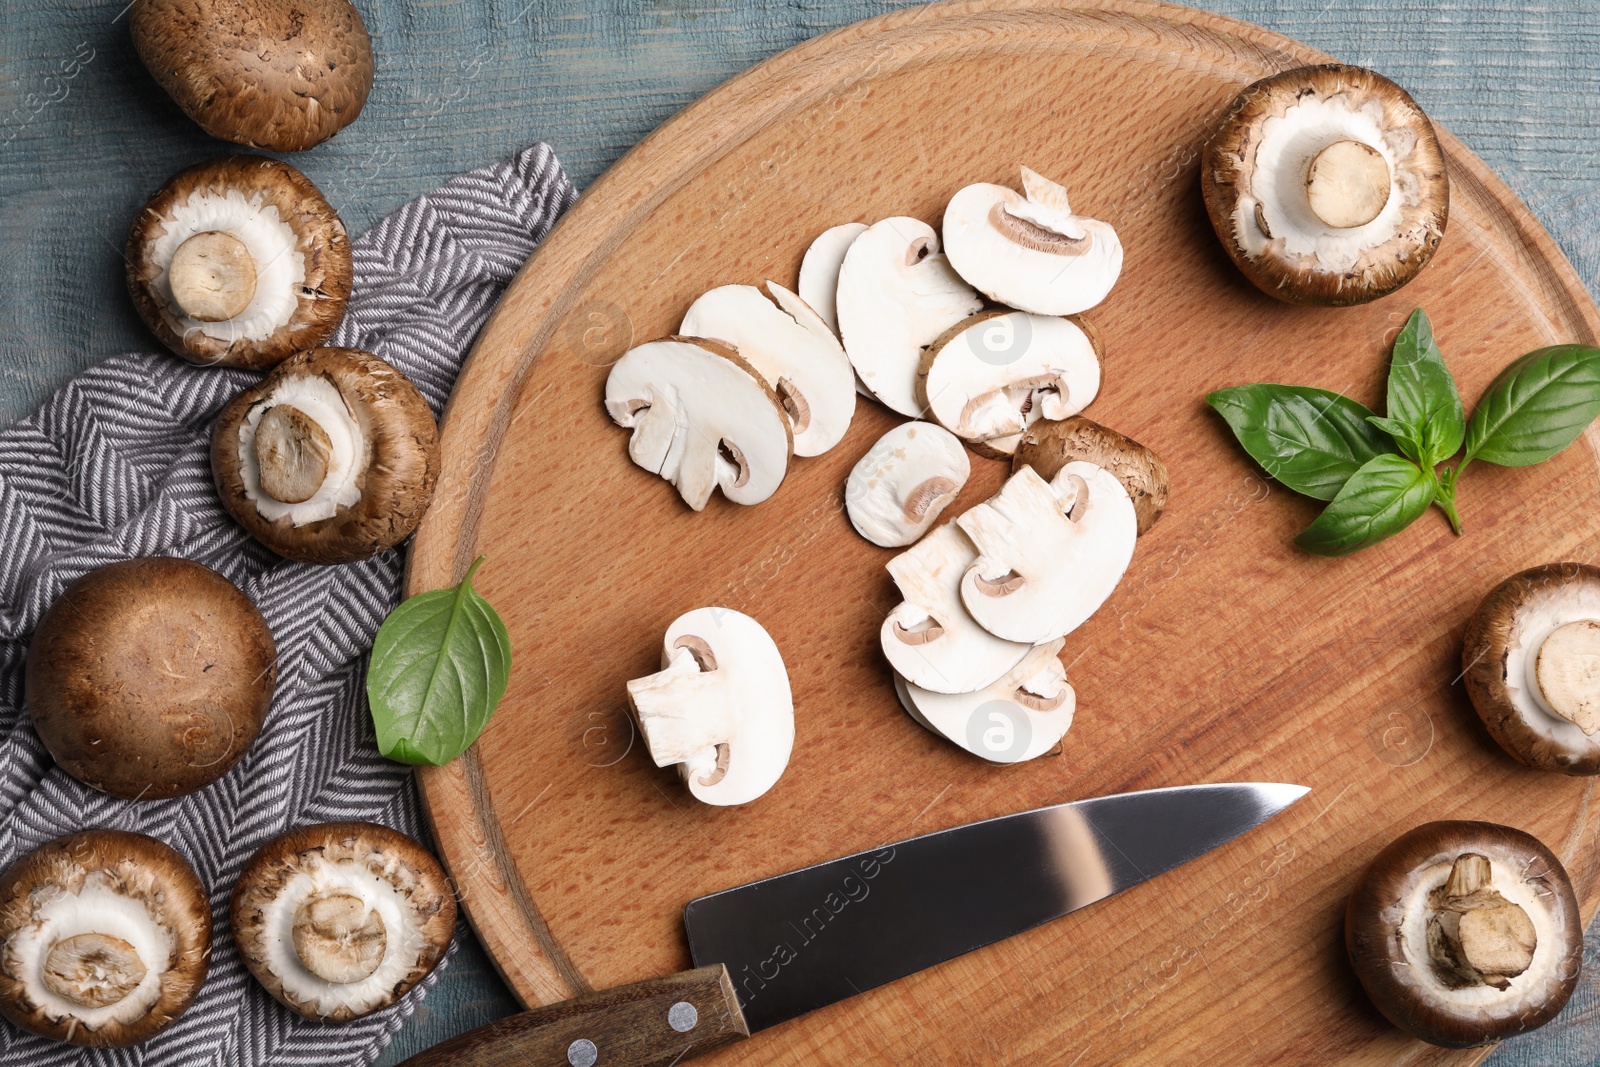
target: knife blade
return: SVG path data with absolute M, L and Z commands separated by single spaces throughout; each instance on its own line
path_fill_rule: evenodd
M 684 921 L 695 970 L 589 994 L 491 1024 L 410 1058 L 402 1067 L 508 1067 L 528 1063 L 662 1067 L 1051 921 L 1193 860 L 1272 818 L 1310 791 L 1306 787 L 1271 783 L 1230 783 L 1138 791 L 1049 806 L 931 833 L 698 898 L 685 906 Z

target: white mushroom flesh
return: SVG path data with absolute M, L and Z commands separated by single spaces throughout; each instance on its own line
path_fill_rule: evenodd
M 1070 728 L 1075 711 L 1075 695 L 1058 656 L 1065 642 L 1058 640 L 1033 648 L 1018 665 L 988 687 L 968 694 L 940 694 L 914 685 L 896 673 L 896 690 L 903 706 L 919 723 L 973 754 L 996 763 L 1016 763 L 1034 759 L 1052 750 Z
M 867 540 L 884 547 L 899 547 L 915 543 L 937 520 L 946 507 L 955 500 L 970 475 L 970 461 L 960 441 L 946 429 L 926 421 L 900 424 L 883 435 L 853 468 L 847 479 L 845 497 L 846 511 L 854 528 Z
M 836 302 L 840 269 L 850 244 L 869 227 L 864 223 L 852 222 L 832 227 L 821 234 L 811 243 L 804 255 L 799 270 L 797 289 L 800 296 L 837 335 L 838 329 Z
M 1591 745 L 1590 735 L 1600 730 L 1593 713 L 1580 714 L 1577 722 L 1562 716 L 1545 696 L 1540 684 L 1539 654 L 1546 643 L 1556 632 L 1569 624 L 1586 620 L 1600 620 L 1600 589 L 1588 582 L 1574 582 L 1543 592 L 1516 614 L 1508 640 L 1504 667 L 1507 692 L 1515 709 L 1530 728 L 1541 737 L 1569 750 L 1581 750 Z M 1594 692 L 1590 701 L 1600 700 L 1600 692 Z M 1554 668 L 1547 659 L 1546 672 Z
M 340 508 L 354 505 L 361 496 L 359 479 L 365 468 L 370 446 L 362 427 L 336 386 L 324 376 L 298 375 L 283 378 L 270 395 L 251 407 L 239 429 L 241 479 L 247 497 L 265 520 L 274 521 L 286 518 L 296 527 L 332 518 Z M 264 417 L 279 405 L 287 405 L 314 424 L 326 438 L 326 451 L 317 450 L 327 471 L 309 497 L 295 503 L 274 498 L 263 489 L 261 456 L 277 457 L 290 443 L 276 437 L 257 439 Z M 276 418 L 268 423 L 269 429 L 279 425 Z

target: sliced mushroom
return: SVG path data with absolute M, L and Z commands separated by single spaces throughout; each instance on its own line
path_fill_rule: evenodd
M 672 337 L 631 348 L 612 368 L 606 382 L 605 407 L 615 423 L 633 431 L 627 450 L 634 463 L 672 483 L 694 511 L 704 510 L 713 490 L 720 487 L 724 496 L 736 504 L 756 504 L 772 496 L 784 478 L 794 446 L 790 419 L 778 396 L 747 361 L 717 340 L 689 337 Z
M 1074 416 L 1058 422 L 1040 421 L 1033 424 L 1022 437 L 1013 456 L 1013 472 L 1030 465 L 1043 479 L 1051 480 L 1071 461 L 1087 461 L 1105 469 L 1118 478 L 1133 501 L 1141 536 L 1156 523 L 1164 509 L 1169 489 L 1169 476 L 1165 464 L 1153 451 L 1136 441 L 1081 416 Z
M 946 507 L 955 500 L 970 475 L 970 462 L 960 441 L 948 431 L 932 423 L 912 422 L 898 425 L 883 435 L 853 468 L 847 480 L 845 496 L 847 514 L 856 530 L 869 541 L 884 547 L 898 547 L 915 543 L 937 520 Z
M 1464 678 L 1469 696 L 1489 732 L 1510 755 L 1528 765 L 1572 775 L 1600 775 L 1600 568 L 1581 563 L 1560 563 L 1531 568 L 1502 582 L 1484 598 L 1467 627 L 1463 651 Z
M 1024 431 L 1041 420 L 1056 421 L 1077 414 L 1097 396 L 1101 375 L 1098 347 L 1093 336 L 1070 319 L 995 309 L 976 314 L 953 327 L 926 348 L 919 371 L 919 392 L 927 411 L 941 424 L 983 454 L 1000 459 L 1013 453 Z
M 372 86 L 374 65 L 370 38 L 357 9 L 347 0 L 137 0 L 131 5 L 130 24 L 135 49 L 153 77 L 187 115 L 212 136 L 270 151 L 296 151 L 310 148 L 333 135 L 358 117 Z
M 1049 484 L 1029 467 L 1012 475 L 996 496 L 964 513 L 955 520 L 977 548 L 978 554 L 961 579 L 959 594 L 970 615 L 986 630 L 1006 640 L 1038 644 L 1066 635 L 1087 620 L 1112 593 L 1130 563 L 1137 535 L 1137 521 L 1132 502 L 1119 480 L 1105 469 L 1089 462 L 1075 461 L 1066 465 Z
M 1017 763 L 1036 758 L 1052 750 L 1070 728 L 1075 710 L 1075 695 L 1058 656 L 1065 642 L 1059 639 L 1033 648 L 1019 664 L 986 688 L 966 694 L 940 694 L 918 687 L 895 674 L 896 691 L 904 708 L 923 726 L 979 757 L 1000 764 Z
M 977 311 L 983 303 L 971 287 L 961 280 L 940 252 L 938 236 L 929 225 L 910 217 L 894 217 L 878 222 L 859 235 L 850 245 L 839 272 L 837 315 L 844 347 L 859 377 L 876 398 L 896 412 L 915 418 L 922 412 L 917 399 L 917 375 L 923 349 L 953 325 Z
M 138 313 L 162 344 L 191 363 L 264 369 L 328 339 L 342 318 L 352 285 L 351 247 L 344 226 L 328 202 L 305 176 L 287 164 L 259 156 L 239 155 L 204 162 L 177 174 L 145 204 L 132 225 L 125 250 L 127 285 Z
M 1113 287 L 1123 264 L 1123 249 L 1114 229 L 1107 223 L 1073 214 L 1064 188 L 1023 166 L 1021 194 L 1006 186 L 984 183 L 970 185 L 957 192 L 947 206 L 942 223 L 946 254 L 961 277 L 996 302 L 1037 315 L 1055 316 L 1076 314 L 1098 305 Z
M 113 830 L 88 830 L 56 839 L 19 858 L 0 878 L 0 1014 L 21 1028 L 51 1039 L 89 1047 L 126 1046 L 147 1040 L 184 1014 L 205 980 L 210 958 L 212 922 L 206 891 L 191 866 L 170 847 L 145 835 Z
M 457 911 L 452 887 L 439 863 L 421 843 L 389 827 L 363 822 L 336 822 L 293 829 L 267 842 L 245 863 L 231 898 L 230 923 L 235 942 L 247 968 L 270 995 L 303 1017 L 341 1023 L 393 1005 L 432 970 L 450 945 Z
M 210 456 L 222 504 L 256 539 L 280 555 L 299 562 L 333 564 L 364 559 L 395 546 L 417 528 L 431 499 L 439 467 L 437 427 L 426 401 L 403 373 L 374 355 L 353 349 L 321 348 L 299 354 L 281 364 L 261 382 L 239 394 L 223 410 L 213 430 Z
M 689 307 L 682 324 L 681 334 L 718 340 L 732 346 L 776 393 L 792 425 L 795 456 L 818 456 L 835 446 L 848 430 L 856 406 L 855 375 L 841 345 L 827 324 L 794 293 L 768 280 L 765 295 L 753 285 L 727 285 L 706 292 Z
M 1520 830 L 1483 822 L 1447 821 L 1424 824 L 1401 836 L 1378 854 L 1347 903 L 1345 931 L 1347 950 L 1361 984 L 1376 1007 L 1398 1027 L 1432 1044 L 1456 1049 L 1483 1045 L 1540 1027 L 1558 1014 L 1576 988 L 1584 946 L 1577 900 L 1562 864 L 1542 843 Z
M 62 769 L 90 786 L 126 799 L 160 799 L 192 793 L 221 777 L 240 760 L 261 730 L 274 690 L 277 654 L 270 629 L 250 599 L 222 575 L 200 564 L 181 559 L 158 557 L 114 562 L 89 572 L 70 585 L 43 615 L 30 644 L 25 669 L 25 699 L 36 733 Z
M 787 766 L 794 740 L 794 709 L 789 680 L 780 653 L 765 629 L 751 617 L 725 607 L 695 609 L 677 618 L 665 632 L 661 672 L 627 682 L 628 699 L 652 758 L 658 767 L 676 766 L 690 793 L 700 801 L 714 805 L 737 805 L 751 802 L 771 789 Z
M 851 222 L 832 227 L 821 234 L 811 243 L 803 257 L 798 276 L 798 294 L 837 335 L 839 328 L 837 313 L 837 295 L 840 270 L 849 247 L 859 235 L 869 229 L 865 223 Z
M 1288 303 L 1337 306 L 1364 303 L 1399 289 L 1432 258 L 1447 225 L 1449 193 L 1445 162 L 1431 122 L 1405 90 L 1370 70 L 1328 63 L 1285 71 L 1243 89 L 1202 155 L 1202 191 L 1214 230 L 1237 266 L 1261 291 Z
M 886 566 L 905 600 L 891 611 L 880 628 L 880 642 L 888 662 L 898 674 L 919 687 L 938 693 L 972 693 L 993 683 L 1018 664 L 1029 651 L 1030 645 L 1001 639 L 979 625 L 963 606 L 960 594 L 962 576 L 978 557 L 968 537 L 952 522 L 930 531 L 919 543 L 891 559 Z

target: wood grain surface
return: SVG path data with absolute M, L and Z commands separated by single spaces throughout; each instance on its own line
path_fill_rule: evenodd
M 1589 916 L 1599 894 L 1589 782 L 1534 774 L 1505 758 L 1481 730 L 1454 680 L 1461 630 L 1478 597 L 1509 571 L 1582 553 L 1600 521 L 1592 438 L 1542 468 L 1476 471 L 1463 492 L 1467 537 L 1456 541 L 1438 516 L 1353 559 L 1315 560 L 1288 546 L 1316 507 L 1264 481 L 1200 401 L 1208 389 L 1260 379 L 1315 383 L 1377 403 L 1388 342 L 1416 303 L 1426 307 L 1469 402 L 1508 360 L 1539 343 L 1594 340 L 1600 318 L 1553 242 L 1484 166 L 1451 137 L 1452 224 L 1434 263 L 1400 295 L 1356 310 L 1285 309 L 1235 274 L 1208 229 L 1195 187 L 1198 147 L 1235 91 L 1262 74 L 1326 57 L 1273 34 L 1194 10 L 1109 0 L 1101 5 L 958 4 L 893 14 L 810 42 L 733 80 L 645 140 L 591 189 L 547 241 L 486 329 L 445 419 L 442 492 L 412 551 L 411 591 L 450 584 L 479 551 L 491 557 L 477 583 L 505 614 L 518 658 L 511 689 L 492 726 L 467 758 L 421 778 L 437 836 L 476 928 L 520 998 L 534 1005 L 687 967 L 678 912 L 691 897 L 887 841 L 1036 805 L 1134 788 L 1247 778 L 1305 783 L 1313 795 L 1278 820 L 1181 871 L 1072 917 L 759 1035 L 717 1062 L 830 1063 L 849 1057 L 915 1062 L 1165 1063 L 1223 1044 L 1232 1062 L 1459 1063 L 1482 1056 L 1429 1050 L 1390 1030 L 1364 1001 L 1340 957 L 1341 904 L 1361 866 L 1397 832 L 1433 817 L 1489 818 L 1534 831 L 1567 861 Z M 840 508 L 844 473 L 893 417 L 869 404 L 838 450 L 794 465 L 779 495 L 761 506 L 688 512 L 668 485 L 632 466 L 599 401 L 607 365 L 631 343 L 669 332 L 693 296 L 722 282 L 790 281 L 808 238 L 835 222 L 905 213 L 936 221 L 947 196 L 969 181 L 1010 181 L 1021 162 L 1065 180 L 1079 209 L 1115 223 L 1129 252 L 1123 280 L 1091 318 L 1106 340 L 1105 389 L 1087 414 L 1156 448 L 1174 473 L 1169 515 L 1143 540 L 1122 589 L 1066 647 L 1080 715 L 1058 755 L 1015 768 L 990 768 L 920 729 L 897 708 L 874 633 L 896 597 L 880 551 L 852 534 Z M 797 703 L 797 752 L 783 781 L 758 803 L 735 811 L 697 807 L 630 737 L 622 682 L 654 669 L 661 631 L 681 611 L 715 602 L 746 610 L 768 626 L 788 661 Z M 994 491 L 1004 467 L 978 460 L 959 510 Z

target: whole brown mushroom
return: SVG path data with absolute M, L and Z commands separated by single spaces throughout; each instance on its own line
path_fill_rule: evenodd
M 88 830 L 51 841 L 18 860 L 0 878 L 0 1013 L 20 1028 L 57 1040 L 90 1047 L 123 1046 L 145 1041 L 186 1011 L 203 983 L 209 964 L 212 925 L 209 900 L 195 871 L 170 847 L 144 835 L 112 830 Z
M 300 151 L 326 140 L 358 117 L 372 86 L 374 65 L 370 38 L 358 10 L 346 0 L 136 0 L 129 15 L 134 47 L 153 77 L 187 115 L 214 137 L 270 151 Z
M 227 579 L 204 565 L 181 559 L 160 557 L 115 562 L 89 572 L 70 585 L 43 615 L 29 646 L 25 672 L 25 702 L 38 735 L 60 767 L 92 787 L 129 800 L 166 798 L 194 792 L 219 778 L 239 761 L 260 731 L 272 697 L 276 675 L 276 651 L 271 632 L 255 605 Z

